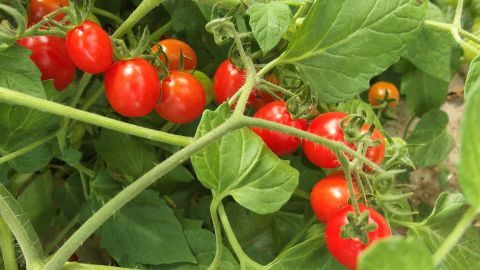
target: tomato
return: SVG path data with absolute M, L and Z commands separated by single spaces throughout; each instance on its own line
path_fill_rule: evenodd
M 237 68 L 229 59 L 223 61 L 217 69 L 214 78 L 214 89 L 215 101 L 218 105 L 224 102 L 228 99 L 235 95 L 236 92 L 242 87 L 245 82 L 246 76 L 246 71 Z M 254 109 L 258 109 L 264 105 L 271 102 L 275 100 L 274 98 L 267 93 L 261 90 L 253 89 L 251 94 L 248 100 L 249 105 L 253 105 Z M 278 84 L 279 82 L 275 75 L 271 74 L 265 79 L 271 83 Z
M 307 130 L 309 132 L 328 139 L 342 142 L 353 149 L 356 149 L 354 144 L 345 142 L 343 132 L 340 126 L 341 120 L 347 116 L 345 113 L 339 112 L 329 112 L 320 115 L 311 122 Z M 325 146 L 304 140 L 303 145 L 304 152 L 307 158 L 314 164 L 321 168 L 337 168 L 340 164 L 334 152 Z M 374 130 L 370 138 L 372 140 L 380 140 L 381 144 L 368 148 L 365 156 L 369 159 L 378 164 L 379 164 L 383 161 L 385 153 L 385 141 L 383 135 L 378 130 Z M 361 130 L 363 132 L 367 132 L 369 127 L 368 125 L 364 125 Z
M 17 41 L 18 44 L 29 49 L 32 53 L 30 58 L 36 65 L 42 73 L 41 80 L 48 80 L 52 79 L 55 87 L 58 90 L 62 90 L 69 86 L 75 76 L 75 68 L 66 51 L 64 39 L 62 38 L 51 36 L 35 36 L 33 37 L 29 37 L 23 38 Z
M 124 116 L 131 117 L 139 117 L 147 115 L 155 108 L 156 104 L 159 99 L 161 94 L 160 89 L 160 82 L 155 67 L 145 60 L 140 58 L 123 61 L 121 60 L 116 62 L 106 71 L 104 80 L 107 98 L 110 104 L 115 111 Z
M 206 96 L 202 86 L 198 80 L 191 74 L 181 71 L 171 71 L 168 77 L 163 80 L 161 85 L 162 91 L 162 96 L 156 108 L 157 113 L 163 118 L 174 123 L 187 123 L 193 121 L 201 115 L 206 105 Z
M 169 65 L 169 70 L 178 70 L 180 67 L 180 60 L 181 52 L 183 55 L 183 65 L 184 70 L 192 70 L 196 69 L 197 61 L 196 53 L 194 51 L 188 44 L 182 41 L 175 39 L 165 39 L 160 41 L 156 45 L 152 47 L 153 52 L 157 52 L 159 50 L 159 46 L 161 46 L 163 51 L 167 57 Z M 165 65 L 164 55 L 160 54 L 159 58 Z
M 310 202 L 313 210 L 318 219 L 323 223 L 327 223 L 331 218 L 340 209 L 347 205 L 350 197 L 348 186 L 344 173 L 339 171 L 319 180 L 312 189 L 310 197 Z M 359 193 L 355 183 L 354 185 L 354 192 L 357 198 Z
M 386 98 L 388 99 L 392 99 L 394 100 L 387 105 L 392 108 L 393 108 L 397 106 L 399 99 L 399 92 L 397 87 L 393 84 L 388 82 L 380 81 L 372 85 L 369 91 L 369 101 L 371 105 L 376 106 L 381 104 Z
M 369 216 L 368 223 L 377 225 L 378 228 L 368 233 L 368 243 L 364 244 L 357 238 L 351 238 L 347 239 L 341 237 L 341 230 L 342 226 L 348 223 L 347 216 L 348 212 L 354 212 L 353 206 L 349 205 L 346 206 L 333 215 L 328 222 L 325 230 L 326 244 L 329 251 L 334 258 L 350 270 L 356 269 L 357 259 L 360 253 L 373 242 L 379 239 L 391 236 L 391 231 L 387 222 L 383 216 L 373 209 L 360 204 L 359 206 L 360 212 L 369 211 Z
M 463 53 L 464 61 L 464 62 L 468 64 L 474 60 L 477 56 L 477 54 L 468 47 L 462 44 L 462 46 L 461 44 L 464 54 Z M 470 40 L 466 42 L 478 50 L 480 50 L 480 45 L 475 42 L 476 41 Z
M 68 0 L 30 0 L 30 4 L 29 8 L 30 10 L 28 18 L 28 24 L 31 25 L 35 24 L 41 21 L 43 17 L 61 8 L 61 7 L 68 6 Z M 54 17 L 54 20 L 59 21 L 63 19 L 65 15 L 64 13 L 60 13 Z
M 67 51 L 76 66 L 83 71 L 94 74 L 105 72 L 109 68 L 113 61 L 113 50 L 111 41 L 109 35 L 96 23 L 87 20 L 82 24 L 67 32 L 66 39 L 66 45 Z
M 279 132 L 270 130 L 252 127 L 252 130 L 259 136 L 260 136 L 267 146 L 275 153 L 279 156 L 285 156 L 290 154 L 296 150 L 300 144 L 301 140 L 296 137 Z M 286 107 L 286 103 L 283 101 L 275 101 L 265 105 L 256 112 L 254 116 L 256 118 L 267 120 L 271 121 L 303 130 L 306 130 L 306 121 L 302 119 L 293 120 Z
M 200 83 L 201 84 L 206 95 L 206 104 L 208 104 L 214 99 L 213 90 L 213 83 L 211 79 L 206 74 L 201 71 L 195 70 L 192 74 Z

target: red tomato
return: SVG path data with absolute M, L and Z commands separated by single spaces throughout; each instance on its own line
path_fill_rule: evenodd
M 337 211 L 347 205 L 350 197 L 347 181 L 343 172 L 339 171 L 332 174 L 318 181 L 311 191 L 310 202 L 313 210 L 318 219 L 326 224 Z M 359 194 L 358 189 L 354 183 L 354 190 L 357 198 Z
M 393 84 L 388 82 L 381 81 L 372 85 L 369 91 L 369 101 L 371 105 L 376 106 L 381 104 L 385 99 L 386 98 L 394 100 L 392 102 L 387 105 L 392 108 L 393 108 L 398 104 L 399 98 L 399 92 L 397 87 Z
M 276 100 L 276 99 L 267 92 L 261 90 L 253 89 L 253 90 L 249 98 L 249 101 L 254 108 L 258 110 L 259 109 L 265 105 Z M 279 85 L 279 80 L 273 73 L 268 76 L 264 79 L 274 84 Z
M 68 55 L 66 51 L 64 38 L 62 38 L 51 36 L 35 36 L 33 37 L 29 37 L 23 38 L 17 41 L 18 44 L 29 49 L 32 53 L 30 58 L 36 65 L 42 73 L 41 80 L 48 80 L 52 79 L 57 90 L 63 90 L 73 81 L 75 74 L 75 67 Z
M 124 116 L 131 117 L 140 117 L 149 114 L 155 107 L 157 102 L 160 97 L 160 82 L 155 67 L 145 60 L 139 58 L 129 60 L 116 62 L 106 71 L 104 80 L 107 98 L 110 104 L 115 111 Z
M 44 16 L 45 16 L 61 8 L 61 7 L 68 6 L 68 0 L 30 0 L 30 4 L 29 8 L 30 10 L 28 18 L 28 24 L 31 25 L 35 24 L 42 20 Z M 64 13 L 60 13 L 54 17 L 55 21 L 59 21 L 63 19 L 65 15 Z
M 76 66 L 83 71 L 94 74 L 105 72 L 109 68 L 113 61 L 113 50 L 111 41 L 109 35 L 96 23 L 87 20 L 82 24 L 67 32 L 66 39 L 66 45 L 67 51 Z
M 161 46 L 163 51 L 166 55 L 168 59 L 169 65 L 169 70 L 178 70 L 180 67 L 180 57 L 182 52 L 184 58 L 183 60 L 184 70 L 192 70 L 196 69 L 197 61 L 196 53 L 194 51 L 188 44 L 182 41 L 175 39 L 166 39 L 159 41 L 156 45 L 152 47 L 153 52 L 157 52 L 159 50 L 159 46 Z M 165 60 L 163 54 L 160 54 L 159 58 L 165 65 Z
M 360 212 L 369 211 L 369 224 L 377 224 L 377 229 L 368 233 L 368 243 L 364 244 L 357 238 L 351 238 L 347 239 L 341 237 L 341 230 L 342 226 L 348 223 L 347 214 L 355 211 L 351 205 L 346 206 L 340 210 L 333 216 L 331 217 L 326 226 L 325 233 L 327 247 L 333 257 L 350 270 L 356 269 L 357 259 L 360 253 L 373 242 L 379 239 L 391 236 L 391 231 L 387 222 L 383 216 L 373 209 L 360 204 L 359 206 Z
M 299 138 L 275 131 L 252 127 L 252 130 L 259 136 L 260 136 L 267 146 L 275 153 L 279 156 L 285 156 L 290 154 L 296 150 L 300 144 L 301 140 Z M 271 121 L 293 127 L 298 129 L 305 130 L 306 128 L 306 121 L 302 119 L 293 120 L 286 107 L 285 101 L 275 101 L 265 105 L 255 113 L 254 117 Z
M 340 112 L 329 112 L 320 115 L 312 121 L 307 129 L 308 132 L 333 140 L 342 142 L 351 147 L 353 146 L 344 142 L 344 135 L 340 125 L 341 120 L 347 116 L 347 114 Z M 303 143 L 304 152 L 307 158 L 314 164 L 322 168 L 337 168 L 340 164 L 334 152 L 327 147 L 305 140 Z
M 206 105 L 206 96 L 202 86 L 198 80 L 192 75 L 188 73 L 180 71 L 171 71 L 168 77 L 162 81 L 162 96 L 156 108 L 157 113 L 163 118 L 174 123 L 187 123 L 193 121 L 201 115 Z
M 344 135 L 340 125 L 341 120 L 347 116 L 346 114 L 339 112 L 329 112 L 318 116 L 318 117 L 312 121 L 307 129 L 308 132 L 336 141 L 342 142 L 353 149 L 357 148 L 352 144 L 344 142 Z M 304 141 L 303 144 L 304 153 L 309 160 L 320 168 L 337 168 L 340 164 L 334 152 L 325 146 L 308 141 Z M 370 138 L 373 140 L 381 140 L 381 144 L 374 147 L 369 147 L 366 153 L 366 157 L 379 165 L 383 161 L 385 153 L 385 141 L 383 135 L 378 130 L 374 130 Z M 368 125 L 365 125 L 361 131 L 368 132 Z

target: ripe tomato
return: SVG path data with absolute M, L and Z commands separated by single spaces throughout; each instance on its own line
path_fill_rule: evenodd
M 28 19 L 28 25 L 32 25 L 37 23 L 43 19 L 43 17 L 61 8 L 61 7 L 68 6 L 68 0 L 30 0 L 30 4 L 29 9 L 30 9 Z M 62 20 L 66 14 L 60 13 L 53 18 L 57 21 Z
M 180 71 L 171 71 L 168 77 L 163 80 L 161 85 L 162 89 L 162 96 L 156 108 L 157 113 L 163 118 L 174 123 L 187 123 L 193 121 L 201 115 L 206 105 L 206 96 L 201 84 L 194 76 L 188 73 Z
M 344 142 L 344 135 L 340 125 L 341 120 L 347 116 L 347 114 L 340 112 L 328 112 L 320 115 L 312 121 L 307 129 L 308 132 L 333 140 L 343 142 L 347 145 L 352 146 Z M 305 140 L 303 143 L 304 152 L 307 158 L 314 164 L 322 168 L 337 168 L 340 164 L 334 152 L 327 147 Z
M 376 106 L 381 104 L 385 99 L 386 98 L 395 100 L 388 104 L 389 107 L 393 108 L 397 106 L 399 99 L 399 92 L 397 87 L 393 84 L 388 82 L 381 81 L 372 85 L 369 91 L 369 101 L 371 105 Z
M 116 62 L 106 71 L 104 80 L 107 98 L 110 104 L 115 111 L 124 116 L 131 117 L 140 117 L 149 114 L 155 107 L 157 102 L 160 97 L 160 82 L 155 67 L 145 60 L 139 58 L 123 61 L 121 60 Z
M 57 90 L 63 90 L 73 81 L 75 74 L 75 67 L 68 55 L 66 51 L 64 38 L 62 38 L 51 36 L 35 36 L 33 37 L 29 37 L 23 38 L 17 41 L 18 44 L 29 49 L 32 53 L 30 58 L 36 65 L 42 73 L 41 80 L 48 80 L 52 79 Z
M 87 20 L 82 24 L 67 32 L 66 39 L 66 45 L 67 51 L 76 66 L 83 71 L 94 74 L 105 72 L 109 68 L 113 61 L 113 50 L 111 41 L 109 35 L 96 23 Z
M 188 44 L 182 41 L 175 39 L 166 39 L 159 41 L 156 45 L 152 47 L 153 52 L 157 52 L 159 50 L 159 46 L 161 46 L 163 51 L 168 58 L 169 66 L 168 65 L 169 70 L 178 70 L 180 67 L 180 60 L 181 52 L 183 55 L 183 60 L 184 70 L 192 70 L 196 69 L 197 61 L 196 53 L 194 51 Z M 163 55 L 161 53 L 159 57 L 164 64 L 166 63 Z
M 356 269 L 358 255 L 369 245 L 373 242 L 379 239 L 391 236 L 391 231 L 387 222 L 383 216 L 373 209 L 360 204 L 359 206 L 360 212 L 369 211 L 369 217 L 368 224 L 377 224 L 377 229 L 368 233 L 368 243 L 364 244 L 357 238 L 351 238 L 347 239 L 341 237 L 341 230 L 342 226 L 348 223 L 347 214 L 355 211 L 351 205 L 347 205 L 330 218 L 326 226 L 325 232 L 326 240 L 326 244 L 329 251 L 334 258 L 350 270 Z
M 261 90 L 253 89 L 251 94 L 249 98 L 249 101 L 253 107 L 257 110 L 269 103 L 275 101 L 275 98 L 272 96 L 267 92 Z M 264 78 L 269 82 L 278 85 L 279 85 L 279 81 L 277 77 L 273 73 Z
M 347 205 L 350 197 L 347 181 L 343 172 L 339 171 L 332 174 L 318 181 L 313 188 L 311 192 L 310 201 L 313 210 L 318 219 L 326 224 L 337 211 Z M 358 197 L 359 193 L 355 183 L 354 186 L 355 196 Z
M 342 142 L 353 149 L 356 149 L 355 145 L 344 141 L 344 135 L 340 125 L 341 120 L 347 116 L 347 115 L 341 112 L 330 112 L 320 115 L 312 121 L 307 129 L 308 132 L 336 141 Z M 325 146 L 308 141 L 304 141 L 303 146 L 304 152 L 307 158 L 314 164 L 321 168 L 337 168 L 340 164 L 334 152 Z M 368 148 L 365 156 L 369 159 L 378 164 L 379 164 L 383 161 L 385 153 L 385 141 L 383 135 L 378 130 L 374 130 L 370 138 L 372 140 L 380 140 L 382 144 Z M 361 131 L 366 132 L 368 131 L 368 124 L 361 128 Z
M 270 130 L 252 127 L 252 130 L 259 136 L 260 136 L 267 146 L 275 153 L 279 156 L 285 156 L 290 154 L 296 150 L 300 144 L 301 140 L 296 137 L 279 132 Z M 256 112 L 253 117 L 267 120 L 286 125 L 303 130 L 306 130 L 306 121 L 302 119 L 293 120 L 286 107 L 285 101 L 275 101 L 265 105 Z

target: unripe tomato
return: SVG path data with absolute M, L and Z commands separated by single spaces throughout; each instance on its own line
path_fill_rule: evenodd
M 68 6 L 68 0 L 30 0 L 29 12 L 28 21 L 28 25 L 32 25 L 37 23 L 41 21 L 43 17 L 61 8 L 61 7 Z M 63 19 L 65 15 L 64 13 L 60 13 L 54 17 L 54 20 L 59 21 Z
M 213 83 L 211 79 L 204 73 L 201 71 L 195 70 L 192 74 L 201 84 L 204 91 L 205 91 L 206 97 L 206 104 L 208 104 L 214 99 L 213 90 Z
M 162 91 L 162 96 L 156 108 L 156 112 L 163 118 L 174 123 L 187 123 L 193 121 L 201 115 L 206 105 L 206 96 L 201 84 L 193 75 L 182 71 L 171 71 L 168 77 L 163 80 L 161 85 Z
M 375 83 L 371 86 L 371 87 L 369 91 L 369 103 L 374 106 L 380 105 L 386 98 L 390 100 L 390 99 L 394 100 L 387 105 L 392 108 L 393 108 L 397 106 L 399 99 L 399 93 L 398 88 L 393 84 L 388 82 L 380 81 Z
M 96 74 L 104 72 L 109 68 L 113 61 L 113 56 L 114 54 L 112 44 L 109 36 L 102 28 L 102 27 L 95 23 L 87 20 L 82 24 L 67 32 L 66 39 L 66 46 L 68 54 L 76 66 L 83 71 L 93 74 Z
M 23 38 L 17 41 L 18 44 L 29 49 L 32 53 L 30 57 L 42 74 L 41 80 L 48 80 L 52 79 L 55 87 L 58 90 L 62 90 L 69 86 L 75 76 L 75 67 L 67 53 L 65 46 L 65 41 L 63 38 L 51 36 L 36 36 L 32 37 Z
M 301 140 L 296 137 L 276 131 L 273 131 L 266 129 L 252 127 L 252 130 L 259 136 L 260 136 L 267 146 L 275 153 L 279 156 L 285 156 L 290 154 L 296 150 L 300 144 Z M 278 123 L 299 129 L 304 130 L 306 129 L 306 121 L 302 119 L 298 119 L 294 120 L 286 108 L 286 105 L 284 101 L 274 101 L 263 106 L 255 113 L 254 117 Z
M 333 215 L 327 223 L 325 231 L 325 238 L 327 247 L 332 256 L 349 270 L 356 270 L 357 261 L 359 254 L 372 243 L 379 239 L 389 237 L 392 235 L 389 225 L 383 216 L 373 209 L 363 205 L 359 204 L 360 213 L 367 211 L 369 212 L 368 224 L 377 224 L 377 229 L 368 232 L 368 243 L 364 244 L 357 238 L 342 238 L 341 233 L 342 226 L 348 223 L 347 214 L 350 212 L 354 212 L 353 206 L 349 205 L 346 206 Z
M 145 60 L 140 58 L 128 60 L 121 60 L 116 62 L 106 71 L 104 80 L 107 99 L 114 110 L 121 115 L 129 117 L 140 117 L 145 116 L 151 112 L 155 107 L 160 96 L 160 82 L 155 67 Z
M 157 52 L 160 46 L 167 57 L 169 66 L 168 67 L 169 70 L 178 70 L 180 67 L 180 58 L 183 53 L 183 70 L 192 70 L 196 69 L 197 59 L 195 51 L 186 43 L 182 41 L 175 39 L 165 39 L 160 41 L 156 45 L 152 47 L 152 52 Z M 166 62 L 163 54 L 160 54 L 159 59 L 166 65 Z
M 318 219 L 323 223 L 327 223 L 334 214 L 347 205 L 350 198 L 350 193 L 348 187 L 347 181 L 343 172 L 339 171 L 319 180 L 312 189 L 310 197 L 310 202 L 313 210 Z M 355 198 L 359 196 L 358 190 L 355 184 L 354 185 Z

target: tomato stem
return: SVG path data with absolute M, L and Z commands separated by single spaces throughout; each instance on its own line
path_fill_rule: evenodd
M 207 270 L 216 270 L 220 266 L 222 259 L 222 254 L 223 250 L 222 243 L 222 235 L 221 224 L 218 215 L 218 208 L 221 201 L 222 200 L 218 201 L 217 197 L 213 193 L 213 199 L 210 205 L 210 212 L 215 234 L 216 242 L 216 249 L 215 256 L 212 262 L 208 268 Z
M 18 266 L 16 260 L 16 255 L 13 236 L 8 227 L 6 223 L 0 218 L 0 249 L 3 257 L 4 267 L 5 265 L 5 270 L 18 270 Z
M 114 33 L 111 38 L 120 38 L 125 34 L 136 24 L 151 11 L 158 6 L 162 4 L 166 0 L 143 0 L 140 4 L 130 15 L 118 28 Z
M 71 219 L 67 225 L 63 228 L 61 232 L 56 235 L 54 239 L 50 242 L 49 243 L 45 249 L 45 254 L 49 254 L 54 251 L 54 249 L 58 247 L 61 242 L 65 239 L 65 237 L 71 230 L 79 221 L 80 220 L 79 215 L 78 213 L 76 216 Z
M 343 151 L 335 151 L 338 153 L 337 156 L 341 164 L 344 171 L 345 177 L 347 181 L 347 185 L 349 193 L 350 198 L 350 202 L 353 206 L 355 213 L 355 214 L 357 218 L 361 215 L 354 188 L 350 170 L 350 164 L 349 160 Z
M 57 130 L 56 132 L 55 132 L 44 137 L 30 144 L 15 151 L 0 157 L 0 164 L 2 164 L 12 160 L 35 149 L 40 146 L 46 143 L 57 136 L 58 132 Z
M 172 24 L 173 25 L 171 20 L 168 21 L 168 22 L 161 27 L 159 28 L 150 35 L 150 40 L 151 42 L 155 42 L 159 41 L 162 36 L 172 28 Z
M 120 17 L 108 11 L 95 7 L 93 7 L 92 10 L 93 13 L 100 16 L 110 19 L 113 22 L 118 25 L 120 25 L 124 23 L 124 20 Z M 131 29 L 127 31 L 127 36 L 129 43 L 131 46 L 136 43 L 133 31 Z
M 304 225 L 292 238 L 287 245 L 285 245 L 279 253 L 279 254 L 283 254 L 284 253 L 294 246 L 302 237 L 307 231 L 315 222 L 317 219 L 315 215 L 313 215 Z

